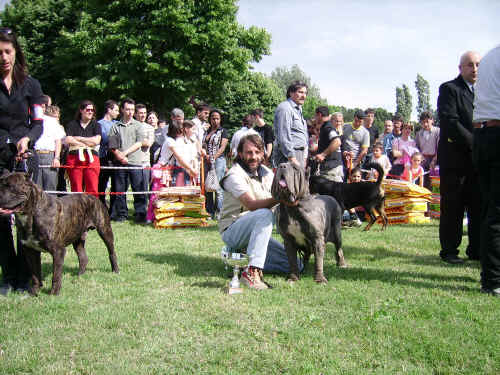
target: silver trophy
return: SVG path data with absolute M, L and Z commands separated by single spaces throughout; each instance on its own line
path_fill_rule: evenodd
M 245 253 L 236 252 L 228 247 L 224 246 L 221 251 L 221 256 L 225 264 L 227 270 L 227 267 L 233 267 L 233 276 L 226 290 L 228 294 L 236 294 L 244 292 L 240 286 L 239 277 L 239 273 L 240 269 L 248 265 L 248 257 Z

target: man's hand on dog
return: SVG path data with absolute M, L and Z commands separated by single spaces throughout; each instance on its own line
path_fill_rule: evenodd
M 23 137 L 16 143 L 17 151 L 16 160 L 19 161 L 27 158 L 31 155 L 27 155 L 26 151 L 28 150 L 28 146 L 30 139 L 27 137 Z

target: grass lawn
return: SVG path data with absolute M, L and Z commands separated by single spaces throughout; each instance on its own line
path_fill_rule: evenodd
M 77 277 L 77 258 L 72 249 L 68 248 L 60 297 L 48 296 L 52 275 L 50 255 L 43 255 L 44 288 L 36 299 L 15 294 L 0 299 L 0 374 L 344 374 L 387 373 L 432 374 L 500 374 L 500 300 L 479 293 L 479 264 L 474 261 L 455 267 L 441 262 L 439 256 L 438 224 L 392 226 L 382 233 L 377 225 L 368 233 L 353 229 L 343 230 L 344 253 L 350 268 L 336 269 L 332 244 L 328 244 L 324 273 L 329 280 L 327 286 L 313 283 L 311 264 L 299 283 L 290 286 L 282 275 L 267 276 L 267 280 L 275 289 L 260 292 L 246 291 L 243 295 L 228 296 L 221 291 L 230 279 L 219 256 L 222 242 L 215 226 L 201 229 L 160 230 L 127 222 L 113 224 L 120 274 L 112 274 L 105 247 L 94 230 L 90 233 L 87 245 L 89 263 L 86 275 Z

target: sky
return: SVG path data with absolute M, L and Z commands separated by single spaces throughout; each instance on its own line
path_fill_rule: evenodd
M 413 98 L 413 119 L 416 115 L 417 96 L 414 83 L 418 72 L 430 83 L 431 105 L 435 110 L 439 84 L 457 77 L 459 59 L 463 52 L 473 49 L 483 55 L 500 43 L 499 19 L 500 15 L 500 0 L 453 1 L 357 0 L 313 0 L 303 1 L 287 0 L 239 0 L 238 21 L 247 27 L 254 25 L 265 29 L 272 35 L 271 54 L 253 65 L 256 71 L 270 74 L 276 67 L 298 65 L 320 89 L 321 96 L 327 99 L 329 104 L 354 108 L 382 107 L 391 112 L 395 112 L 395 87 L 405 84 L 410 87 Z
M 414 83 L 418 72 L 430 83 L 431 105 L 435 110 L 439 85 L 457 76 L 459 59 L 462 53 L 469 50 L 477 51 L 482 55 L 500 43 L 500 32 L 498 28 L 500 13 L 500 0 L 415 0 L 310 0 L 306 1 L 290 0 L 239 0 L 238 22 L 248 27 L 253 25 L 266 29 L 272 36 L 271 55 L 252 65 L 256 71 L 270 74 L 276 67 L 298 65 L 320 89 L 321 96 L 327 99 L 329 104 L 354 108 L 382 107 L 391 112 L 395 112 L 395 88 L 404 84 L 410 87 L 413 98 L 413 118 L 416 114 L 417 99 Z M 0 0 L 0 10 L 6 4 L 8 0 Z

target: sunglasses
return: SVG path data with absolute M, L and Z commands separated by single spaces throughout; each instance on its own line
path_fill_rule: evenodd
M 84 111 L 88 113 L 92 113 L 96 111 L 95 110 L 90 108 L 86 108 Z
M 0 27 L 0 33 L 2 34 L 11 35 L 13 34 L 13 30 L 9 28 L 5 27 Z

